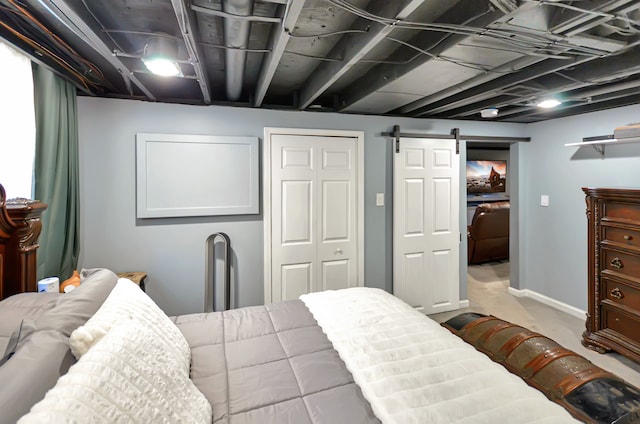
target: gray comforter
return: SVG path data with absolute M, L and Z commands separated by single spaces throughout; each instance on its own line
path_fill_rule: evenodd
M 307 424 L 332 423 L 379 423 L 348 370 L 304 304 L 298 300 L 276 304 L 215 313 L 183 315 L 173 318 L 192 348 L 191 379 L 213 406 L 213 423 Z

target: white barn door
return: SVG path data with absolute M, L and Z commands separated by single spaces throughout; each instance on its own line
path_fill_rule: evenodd
M 459 250 L 460 242 L 459 219 L 459 157 L 456 153 L 456 141 L 447 139 L 400 138 L 399 153 L 395 153 L 394 166 L 394 255 L 393 288 L 394 294 L 425 314 L 429 314 L 459 309 Z
M 268 232 L 269 247 L 265 246 L 270 262 L 265 268 L 265 302 L 295 299 L 306 293 L 325 290 L 362 286 L 360 244 L 360 191 L 358 151 L 358 137 L 348 137 L 296 134 L 270 133 L 268 143 L 270 181 L 268 191 L 269 200 L 265 202 L 265 213 L 268 207 L 269 225 L 265 222 L 265 228 Z

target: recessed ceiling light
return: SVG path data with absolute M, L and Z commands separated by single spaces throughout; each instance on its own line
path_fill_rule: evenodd
M 166 58 L 157 57 L 155 58 L 151 58 L 143 59 L 143 63 L 144 63 L 148 70 L 154 74 L 161 76 L 175 76 L 179 75 L 181 71 L 177 64 L 173 61 Z
M 176 62 L 178 55 L 178 49 L 175 40 L 161 36 L 154 36 L 149 39 L 145 47 L 144 52 L 143 62 L 149 71 L 157 75 L 164 76 L 176 76 L 181 75 L 181 70 L 179 66 Z
M 552 108 L 557 106 L 561 104 L 562 102 L 556 99 L 546 99 L 536 104 L 538 107 L 543 108 Z

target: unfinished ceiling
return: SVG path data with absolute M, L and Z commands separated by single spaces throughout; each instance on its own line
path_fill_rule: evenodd
M 640 0 L 589 1 L 517 0 L 105 0 L 0 0 L 0 36 L 68 78 L 85 95 L 195 104 L 221 104 L 284 109 L 314 110 L 432 118 L 481 119 L 480 111 L 493 107 L 500 110 L 494 120 L 514 122 L 532 122 L 631 104 L 640 103 Z M 150 43 L 159 37 L 176 46 L 181 76 L 162 77 L 151 74 L 141 62 Z M 540 109 L 536 103 L 551 96 L 564 102 L 554 109 Z

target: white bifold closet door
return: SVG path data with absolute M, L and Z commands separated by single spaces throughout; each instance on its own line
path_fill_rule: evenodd
M 310 292 L 358 286 L 358 220 L 357 147 L 356 138 L 273 134 L 270 141 L 271 173 L 270 193 L 271 223 L 271 301 L 289 300 Z
M 459 249 L 460 243 L 459 218 L 459 157 L 456 153 L 456 141 L 447 139 L 411 138 L 401 138 L 399 153 L 394 153 L 394 265 L 393 290 L 394 294 L 422 312 L 428 314 L 458 309 L 459 303 Z

